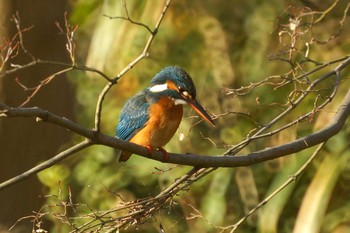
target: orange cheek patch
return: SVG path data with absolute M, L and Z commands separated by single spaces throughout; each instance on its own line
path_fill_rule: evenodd
M 175 83 L 169 80 L 167 80 L 167 83 L 166 81 L 168 88 L 169 89 L 178 91 L 178 88 L 175 84 Z

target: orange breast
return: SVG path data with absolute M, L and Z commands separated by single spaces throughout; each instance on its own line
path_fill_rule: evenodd
M 150 145 L 150 146 L 155 148 L 164 146 L 168 143 L 175 133 L 181 121 L 183 113 L 182 105 L 175 105 L 173 100 L 168 97 L 161 97 L 157 102 L 151 106 L 149 110 L 150 118 L 147 123 L 145 127 L 138 132 L 130 141 L 137 144 L 144 146 Z

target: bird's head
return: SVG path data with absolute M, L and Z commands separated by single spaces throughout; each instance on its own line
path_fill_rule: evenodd
M 213 126 L 215 126 L 214 122 L 205 110 L 199 103 L 196 99 L 196 90 L 192 79 L 186 71 L 181 68 L 177 66 L 169 66 L 160 71 L 151 81 L 149 91 L 159 96 L 166 96 L 171 97 L 174 101 L 175 105 L 182 104 L 188 104 L 205 120 Z

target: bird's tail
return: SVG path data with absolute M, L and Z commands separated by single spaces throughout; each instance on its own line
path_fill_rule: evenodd
M 124 162 L 128 160 L 132 154 L 130 152 L 119 150 L 121 151 L 116 151 L 116 154 L 119 155 L 119 162 Z

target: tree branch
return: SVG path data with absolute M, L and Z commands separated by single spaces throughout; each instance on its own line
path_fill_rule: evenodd
M 231 229 L 230 233 L 235 231 L 246 219 L 252 215 L 263 206 L 267 203 L 274 197 L 283 190 L 291 183 L 296 181 L 299 176 L 301 176 L 301 175 L 323 148 L 327 141 L 323 141 L 317 148 L 306 162 L 299 168 L 295 174 L 291 176 L 280 186 L 257 205 L 253 208 L 244 216 L 233 225 L 226 227 L 226 229 Z
M 286 144 L 269 148 L 246 155 L 236 156 L 219 156 L 215 157 L 192 154 L 176 154 L 170 153 L 168 163 L 187 165 L 197 167 L 231 167 L 246 166 L 278 158 L 290 154 L 298 152 L 324 142 L 338 133 L 345 123 L 350 113 L 350 90 L 349 90 L 329 125 L 322 129 L 314 133 Z M 93 144 L 97 144 L 104 145 L 128 151 L 146 157 L 150 157 L 148 150 L 143 147 L 126 141 L 120 140 L 92 130 L 87 129 L 68 119 L 59 116 L 39 108 L 11 108 L 0 102 L 0 117 L 36 117 L 38 121 L 46 121 L 60 126 L 91 140 L 76 145 L 59 154 L 52 159 L 33 168 L 22 174 L 0 184 L 0 190 L 25 178 L 53 165 L 77 151 Z M 163 160 L 163 153 L 156 151 L 150 158 L 162 162 Z
M 103 16 L 108 17 L 110 19 L 122 19 L 130 22 L 130 23 L 144 27 L 150 34 L 152 34 L 154 33 L 146 24 L 134 21 L 129 15 L 128 8 L 127 8 L 125 0 L 121 0 L 126 16 L 127 17 L 119 16 L 109 16 L 104 14 Z
M 36 59 L 24 65 L 16 64 L 11 64 L 11 67 L 13 67 L 13 69 L 8 70 L 4 72 L 0 73 L 0 78 L 4 77 L 8 75 L 34 66 L 39 64 L 54 65 L 61 66 L 67 68 L 71 68 L 71 70 L 76 70 L 87 71 L 96 73 L 100 75 L 107 80 L 109 81 L 113 80 L 110 77 L 101 71 L 94 68 L 89 67 L 82 65 L 76 65 L 78 64 L 73 65 L 68 63 L 57 61 L 50 61 L 38 59 Z
M 123 227 L 139 224 L 144 219 L 148 220 L 171 200 L 179 191 L 188 189 L 190 185 L 221 167 L 231 167 L 246 166 L 270 160 L 301 151 L 314 146 L 320 145 L 312 157 L 298 172 L 235 224 L 222 229 L 232 229 L 232 233 L 248 217 L 262 206 L 290 183 L 295 180 L 321 149 L 324 144 L 341 130 L 350 113 L 350 90 L 346 95 L 334 116 L 327 126 L 318 131 L 288 143 L 258 151 L 246 155 L 234 156 L 254 140 L 276 134 L 302 121 L 313 118 L 315 113 L 330 103 L 336 94 L 341 82 L 339 72 L 350 64 L 350 58 L 347 56 L 337 60 L 326 63 L 317 62 L 307 57 L 308 51 L 301 62 L 292 63 L 292 55 L 295 56 L 295 46 L 299 33 L 294 33 L 289 59 L 277 58 L 290 64 L 293 69 L 283 76 L 272 76 L 262 81 L 233 91 L 232 93 L 244 95 L 258 87 L 268 84 L 277 89 L 289 84 L 301 84 L 295 86 L 281 112 L 265 125 L 259 125 L 254 121 L 256 128 L 249 132 L 244 140 L 224 153 L 215 157 L 192 154 L 170 154 L 168 163 L 187 165 L 193 166 L 189 172 L 176 180 L 156 196 L 124 203 L 105 212 L 95 212 L 90 208 L 91 213 L 85 216 L 94 218 L 78 227 L 70 223 L 69 217 L 65 215 L 58 219 L 65 222 L 75 230 L 71 232 L 87 231 L 102 228 L 111 223 L 111 228 L 108 233 Z M 43 86 L 48 83 L 58 74 L 76 69 L 98 73 L 107 81 L 105 86 L 99 95 L 96 105 L 94 124 L 94 129 L 88 129 L 68 119 L 39 108 L 26 108 L 22 106 L 14 108 L 0 102 L 0 117 L 4 118 L 17 117 L 32 117 L 38 122 L 48 122 L 69 130 L 83 137 L 83 141 L 65 150 L 46 161 L 0 184 L 0 191 L 58 163 L 62 160 L 92 145 L 103 145 L 129 151 L 144 157 L 150 157 L 148 150 L 135 144 L 108 136 L 100 132 L 101 117 L 104 99 L 111 87 L 117 83 L 121 77 L 147 56 L 150 47 L 157 33 L 171 0 L 166 0 L 163 9 L 153 30 L 146 25 L 135 21 L 130 18 L 125 1 L 121 0 L 127 17 L 118 17 L 145 28 L 150 32 L 149 38 L 145 44 L 142 52 L 121 71 L 115 77 L 110 77 L 101 71 L 84 66 L 80 66 L 75 63 L 73 33 L 71 37 L 67 36 L 67 49 L 72 60 L 72 64 L 36 59 L 29 53 L 33 61 L 24 65 L 11 64 L 12 69 L 0 74 L 0 78 L 14 72 L 39 64 L 47 64 L 56 65 L 67 68 L 56 73 L 41 82 L 38 86 L 33 88 L 33 93 L 28 100 Z M 318 95 L 314 98 L 314 108 L 306 110 L 302 115 L 280 127 L 277 124 L 296 108 L 301 106 L 306 98 L 314 95 Z M 343 62 L 333 70 L 311 80 L 308 76 L 336 62 Z M 314 63 L 318 67 L 310 71 L 306 72 L 301 65 L 307 62 Z M 324 89 L 317 89 L 319 84 L 326 80 L 331 79 L 332 85 Z M 28 53 L 24 46 L 18 19 L 19 45 L 23 51 Z M 163 154 L 157 151 L 152 155 L 151 159 L 163 162 Z M 107 216 L 120 210 L 129 212 L 117 217 Z M 340 24 L 342 30 L 346 14 L 350 6 L 350 2 L 344 12 L 343 19 Z M 67 206 L 64 201 L 60 200 L 65 211 Z M 217 116 L 219 117 L 233 112 L 228 112 Z M 27 87 L 18 82 L 25 90 Z M 65 20 L 67 31 L 69 26 Z M 65 31 L 59 26 L 61 33 Z M 296 70 L 302 71 L 300 76 Z M 46 214 L 42 214 L 38 219 L 42 218 Z M 282 82 L 274 82 L 275 79 Z M 71 199 L 69 203 L 73 206 Z M 73 32 L 77 28 L 72 28 Z M 292 73 L 292 78 L 288 75 Z
M 142 53 L 135 59 L 130 63 L 114 78 L 106 85 L 100 94 L 98 98 L 95 115 L 95 129 L 96 131 L 100 131 L 100 125 L 102 109 L 103 102 L 106 95 L 112 86 L 117 83 L 120 78 L 131 69 L 138 63 L 143 59 L 148 56 L 148 51 L 159 29 L 161 22 L 162 22 L 166 12 L 170 6 L 171 0 L 167 0 L 160 15 L 156 24 L 153 31 L 151 31 L 151 35 L 148 39 Z M 129 20 L 133 23 L 136 23 L 132 21 L 131 21 L 128 15 Z M 126 5 L 124 5 L 124 6 L 126 10 Z
M 4 182 L 0 184 L 0 190 L 5 189 L 5 188 L 15 184 L 28 178 L 33 175 L 38 173 L 43 170 L 50 167 L 64 159 L 88 147 L 93 144 L 92 142 L 88 140 L 84 140 L 84 141 L 75 145 L 60 153 L 54 157 L 44 162 L 39 165 L 32 168 L 27 171 Z

